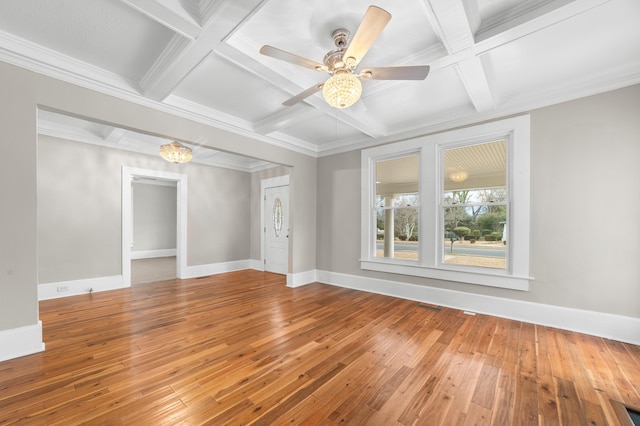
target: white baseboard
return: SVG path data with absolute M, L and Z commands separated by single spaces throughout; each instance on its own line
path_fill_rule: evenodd
M 130 253 L 130 257 L 132 260 L 137 259 L 143 259 L 165 257 L 176 256 L 177 251 L 174 247 L 173 249 L 148 250 L 132 251 Z
M 247 269 L 251 269 L 252 261 L 248 259 L 244 260 L 233 261 L 210 264 L 191 266 L 187 266 L 185 274 L 180 278 L 184 279 L 189 278 L 194 278 L 241 270 Z
M 71 296 L 89 293 L 90 291 L 97 292 L 124 288 L 122 275 L 101 277 L 77 280 L 40 284 L 38 286 L 38 300 L 45 300 Z
M 260 260 L 252 259 L 250 261 L 250 268 L 256 270 L 260 271 L 264 271 L 264 261 Z
M 76 295 L 89 293 L 92 288 L 92 292 L 97 292 L 124 288 L 122 275 L 105 277 L 40 284 L 38 286 L 38 300 L 45 300 Z M 220 263 L 192 266 L 187 266 L 184 274 L 180 279 L 194 278 L 246 269 L 250 269 L 253 264 L 253 260 L 241 260 Z
M 286 277 L 286 286 L 293 288 L 298 287 L 312 283 L 318 280 L 318 270 L 311 270 L 298 273 L 288 273 Z
M 42 337 L 42 323 L 38 320 L 38 324 L 0 331 L 0 362 L 44 351 L 45 347 Z
M 392 281 L 382 280 L 325 271 L 317 271 L 317 280 L 323 283 L 438 305 L 532 323 L 608 338 L 633 344 L 640 345 L 640 318 L 631 317 L 530 302 L 469 293 Z

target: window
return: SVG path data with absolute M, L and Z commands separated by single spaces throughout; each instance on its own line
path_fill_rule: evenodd
M 442 161 L 443 181 L 441 214 L 445 244 L 441 262 L 448 265 L 463 265 L 484 268 L 507 269 L 509 253 L 506 246 L 508 205 L 508 193 L 506 174 L 507 168 L 506 155 L 507 141 L 503 139 L 498 141 L 443 149 L 439 155 Z
M 411 275 L 527 291 L 530 279 L 529 270 L 529 116 L 519 117 L 362 150 L 362 223 L 361 264 L 362 269 Z
M 405 156 L 376 162 L 375 179 L 375 185 L 376 191 L 374 211 L 376 218 L 376 250 L 374 256 L 379 257 L 410 260 L 419 260 L 418 247 L 419 195 L 418 186 L 419 158 L 417 154 Z

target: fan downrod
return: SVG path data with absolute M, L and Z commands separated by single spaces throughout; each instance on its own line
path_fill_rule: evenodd
M 332 73 L 337 70 L 346 68 L 346 64 L 342 59 L 350 40 L 350 32 L 342 27 L 332 32 L 332 38 L 337 49 L 328 52 L 324 57 L 323 62 L 327 67 L 330 73 Z
M 345 49 L 348 44 L 350 36 L 350 32 L 346 29 L 340 28 L 333 31 L 332 36 L 335 46 L 339 49 Z

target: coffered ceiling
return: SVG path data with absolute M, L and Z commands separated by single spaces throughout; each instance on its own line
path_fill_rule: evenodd
M 0 60 L 96 90 L 151 106 L 313 156 L 321 156 L 428 133 L 640 83 L 640 0 L 348 0 L 88 0 L 1 0 L 0 5 Z M 360 67 L 428 65 L 432 68 L 425 81 L 363 81 L 363 97 L 352 107 L 339 110 L 327 105 L 320 92 L 289 108 L 281 103 L 328 78 L 327 74 L 259 54 L 259 48 L 267 44 L 321 63 L 326 52 L 335 49 L 331 35 L 335 29 L 346 28 L 353 34 L 371 3 L 386 10 L 393 16 L 364 59 Z M 46 128 L 83 127 L 50 114 Z M 101 133 L 113 137 L 112 130 Z

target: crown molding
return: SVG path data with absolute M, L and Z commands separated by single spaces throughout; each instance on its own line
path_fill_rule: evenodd
M 15 65 L 42 74 L 46 75 L 84 87 L 92 86 L 95 91 L 111 91 L 132 93 L 140 93 L 140 88 L 136 82 L 100 68 L 75 59 L 0 30 L 0 61 Z

